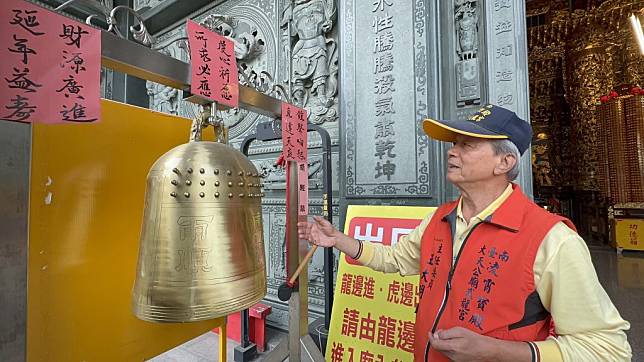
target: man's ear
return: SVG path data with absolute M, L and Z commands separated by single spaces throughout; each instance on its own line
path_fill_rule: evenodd
M 512 154 L 507 154 L 501 157 L 500 156 L 500 160 L 495 167 L 494 171 L 494 175 L 496 176 L 508 173 L 515 166 L 518 161 L 514 155 Z

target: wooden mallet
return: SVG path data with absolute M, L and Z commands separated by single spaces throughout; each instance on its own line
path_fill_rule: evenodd
M 282 283 L 278 289 L 278 298 L 282 301 L 288 301 L 292 295 L 293 289 L 296 280 L 303 269 L 306 266 L 318 247 L 318 245 L 313 245 L 288 281 Z

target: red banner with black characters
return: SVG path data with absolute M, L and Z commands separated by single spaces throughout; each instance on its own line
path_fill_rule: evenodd
M 5 0 L 0 11 L 0 57 L 2 61 L 0 68 L 0 119 L 8 121 L 50 123 L 73 123 L 94 122 L 100 120 L 100 77 L 101 55 L 101 31 L 90 26 L 73 20 L 22 0 Z
M 239 106 L 239 82 L 233 41 L 202 26 L 193 21 L 188 20 L 186 28 L 189 41 L 191 60 L 191 92 L 219 103 L 235 108 Z

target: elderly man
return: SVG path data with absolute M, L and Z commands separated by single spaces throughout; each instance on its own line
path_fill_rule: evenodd
M 622 318 L 598 281 L 587 246 L 569 220 L 547 212 L 528 199 L 513 181 L 517 176 L 520 155 L 529 147 L 532 133 L 530 125 L 509 110 L 489 104 L 467 121 L 440 121 L 428 119 L 422 123 L 425 131 L 431 138 L 454 143 L 448 154 L 447 178 L 462 192 L 458 200 L 443 205 L 428 215 L 415 230 L 392 247 L 369 243 L 346 236 L 320 217 L 298 224 L 299 237 L 324 247 L 335 247 L 370 268 L 385 272 L 398 272 L 402 275 L 420 274 L 420 301 L 416 311 L 415 361 L 614 361 L 630 361 L 631 351 L 625 333 L 631 326 Z

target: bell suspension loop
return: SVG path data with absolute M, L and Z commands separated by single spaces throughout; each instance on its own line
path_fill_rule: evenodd
M 228 129 L 224 124 L 222 116 L 217 116 L 217 103 L 212 103 L 199 106 L 200 112 L 196 118 L 192 122 L 189 141 L 192 142 L 203 140 L 203 130 L 209 126 L 213 126 L 215 137 L 214 141 L 219 143 L 226 144 L 228 143 Z

